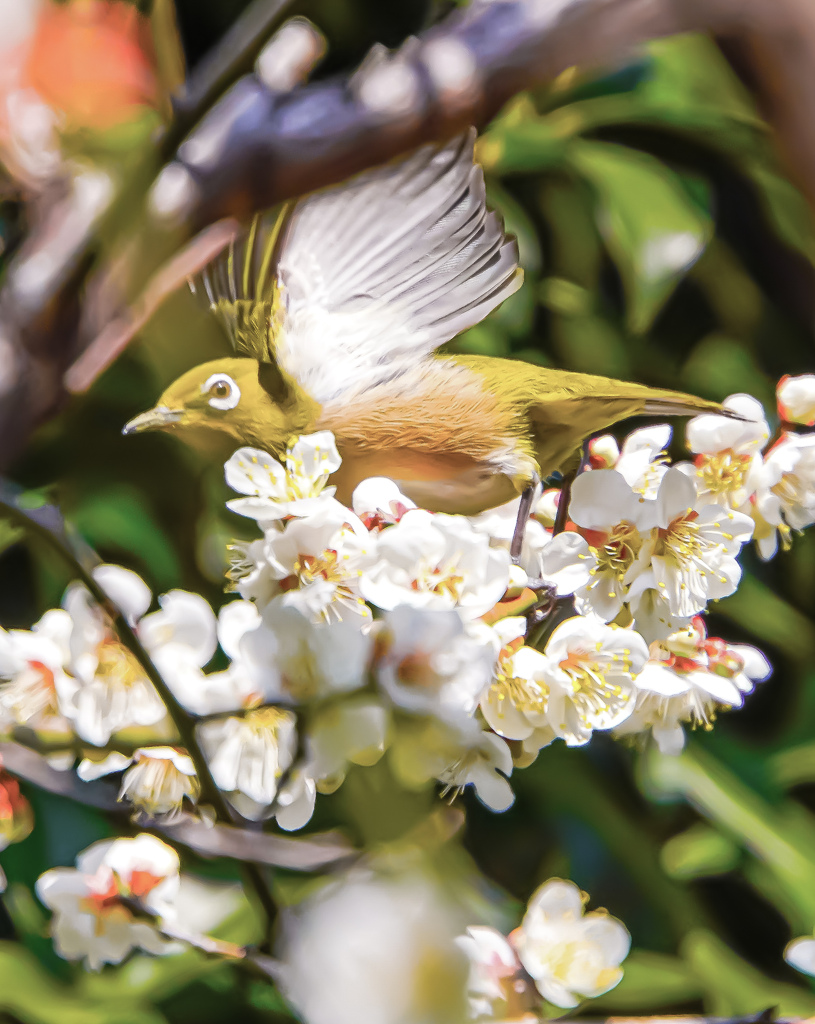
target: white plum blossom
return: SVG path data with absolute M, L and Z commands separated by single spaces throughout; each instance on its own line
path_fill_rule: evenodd
M 372 651 L 372 638 L 360 629 L 360 620 L 356 616 L 315 622 L 298 608 L 287 605 L 284 598 L 278 597 L 265 606 L 257 628 L 247 631 L 239 647 L 244 670 L 268 700 L 289 703 L 303 703 L 354 690 L 365 684 Z
M 589 741 L 595 729 L 605 730 L 614 728 L 627 718 L 633 710 L 635 697 L 634 678 L 648 659 L 648 648 L 640 635 L 632 630 L 607 625 L 597 618 L 590 616 L 576 616 L 565 621 L 555 628 L 545 647 L 544 654 L 546 663 L 544 675 L 549 688 L 547 711 L 548 722 L 555 734 L 569 745 L 582 745 Z
M 508 642 L 500 651 L 493 681 L 481 701 L 481 711 L 488 725 L 499 735 L 507 739 L 522 741 L 524 750 L 536 754 L 539 749 L 552 741 L 556 737 L 548 719 L 549 687 L 547 672 L 547 659 L 537 650 L 523 644 L 522 636 L 508 637 Z M 502 627 L 508 620 L 496 624 L 496 629 Z
M 321 709 L 310 724 L 307 737 L 308 757 L 307 770 L 313 777 L 319 792 L 333 792 L 343 780 L 349 763 L 368 766 L 378 763 L 387 745 L 389 722 L 389 712 L 375 699 L 362 697 L 332 703 Z
M 128 727 L 156 725 L 167 714 L 164 705 L 136 658 L 114 633 L 104 614 L 82 584 L 70 586 L 64 597 L 64 605 L 72 620 L 70 669 L 79 686 L 68 714 L 79 736 L 88 742 L 100 746 L 107 744 L 112 733 Z M 117 566 L 107 565 L 94 569 L 94 577 L 132 625 L 136 625 L 150 606 L 151 596 L 149 589 L 135 573 Z
M 509 937 L 525 970 L 533 979 L 540 994 L 551 1003 L 562 1008 L 575 1008 L 583 999 L 596 997 L 608 991 L 619 983 L 623 974 L 620 965 L 630 950 L 630 936 L 624 925 L 605 911 L 585 912 L 583 895 L 574 883 L 552 878 L 539 888 L 531 898 L 521 926 Z
M 233 490 L 249 496 L 227 502 L 227 507 L 233 511 L 264 523 L 282 519 L 290 516 L 308 517 L 332 502 L 336 488 L 327 486 L 328 477 L 339 468 L 341 461 L 332 435 L 328 430 L 300 436 L 287 452 L 285 469 L 277 459 L 265 452 L 250 448 L 240 448 L 225 465 L 226 482 Z
M 585 584 L 575 590 L 578 611 L 592 611 L 605 621 L 611 621 L 618 615 L 626 599 L 628 586 L 639 570 L 637 559 L 644 542 L 643 531 L 649 529 L 656 505 L 635 492 L 622 474 L 614 469 L 597 469 L 579 475 L 573 484 L 569 515 L 587 546 L 582 549 L 576 545 L 571 556 L 579 563 L 587 565 L 588 578 Z
M 456 608 L 467 618 L 476 618 L 492 608 L 503 596 L 508 586 L 510 561 L 508 552 L 491 547 L 487 536 L 477 533 L 464 517 L 430 513 L 420 508 L 405 513 L 397 524 L 382 531 L 376 538 L 376 558 L 363 575 L 360 589 L 364 598 L 380 608 L 390 610 L 401 604 L 434 610 Z
M 741 707 L 745 694 L 751 692 L 756 682 L 762 681 L 770 675 L 771 667 L 762 653 L 749 645 L 729 644 L 719 638 L 708 637 L 704 620 L 696 616 L 690 625 L 673 633 L 664 640 L 652 643 L 648 662 L 636 678 L 637 700 L 634 712 L 616 731 L 620 737 L 650 730 L 662 754 L 678 754 L 683 749 L 685 740 L 682 722 L 710 729 L 718 710 Z
M 662 424 L 657 426 L 641 428 L 632 432 L 625 440 L 621 450 L 612 434 L 589 440 L 588 446 L 588 466 L 591 470 L 608 469 L 616 470 L 626 481 L 631 489 L 643 498 L 651 499 L 655 497 L 662 479 L 668 468 L 668 458 L 665 450 L 670 442 L 672 431 L 670 425 Z
M 41 875 L 36 884 L 37 897 L 54 913 L 51 930 L 57 954 L 69 960 L 84 960 L 88 969 L 97 970 L 105 963 L 120 963 L 134 947 L 157 955 L 178 952 L 178 944 L 166 941 L 150 917 L 159 923 L 176 919 L 173 904 L 179 885 L 179 859 L 174 849 L 151 835 L 141 834 L 132 839 L 127 838 L 97 842 L 78 856 L 76 868 L 54 868 Z
M 70 728 L 65 718 L 66 709 L 70 709 L 78 684 L 66 671 L 70 656 L 69 645 L 72 623 L 68 613 L 60 609 L 51 609 L 29 630 L 0 630 L 0 721 L 4 724 L 27 725 L 31 727 L 65 732 Z
M 90 743 L 101 746 L 107 743 L 113 733 L 129 727 L 155 725 L 166 716 L 164 705 L 136 657 L 114 633 L 104 614 L 83 585 L 75 584 L 66 591 L 64 605 L 72 621 L 69 670 L 79 683 L 67 713 L 80 737 Z M 175 590 L 160 597 L 160 611 L 144 616 L 151 601 L 150 590 L 136 574 L 119 566 L 103 565 L 94 570 L 94 577 L 133 626 L 152 659 L 170 686 L 183 684 L 191 674 L 194 680 L 200 679 L 200 669 L 213 656 L 216 640 L 215 617 L 206 601 L 198 595 Z
M 815 434 L 785 433 L 765 454 L 762 479 L 751 510 L 755 521 L 755 538 L 759 553 L 765 560 L 775 556 L 780 536 L 782 546 L 787 549 L 791 543 L 791 531 L 803 529 L 815 523 Z
M 779 415 L 783 423 L 791 423 L 809 426 L 815 425 L 815 374 L 806 374 L 796 377 L 786 376 L 782 377 L 777 388 L 777 399 Z
M 761 450 L 769 439 L 770 432 L 761 403 L 749 395 L 737 394 L 728 397 L 721 405 L 735 416 L 731 417 L 706 412 L 689 420 L 686 429 L 686 443 L 691 452 L 697 454 L 694 463 L 680 467 L 697 479 L 698 499 L 700 504 L 714 503 L 747 512 L 746 505 L 758 486 L 762 468 Z
M 352 509 L 369 530 L 381 529 L 383 526 L 396 524 L 407 511 L 416 507 L 415 503 L 401 492 L 398 487 L 392 480 L 382 477 L 372 477 L 361 482 L 355 489 L 352 496 Z
M 665 638 L 671 634 L 688 626 L 693 616 L 689 615 L 676 615 L 672 612 L 664 590 L 658 587 L 656 577 L 651 568 L 636 577 L 629 590 L 627 599 L 629 611 L 633 617 L 632 627 L 643 636 L 647 643 Z
M 282 941 L 276 955 L 280 965 L 278 981 L 283 994 L 306 1024 L 454 1024 L 462 1024 L 467 1018 L 466 988 L 467 960 L 455 941 L 462 924 L 458 908 L 450 905 L 447 891 L 438 883 L 414 870 L 391 876 L 359 872 L 327 886 L 306 901 L 284 912 Z
M 91 781 L 107 774 L 128 769 L 123 776 L 118 800 L 126 800 L 149 819 L 161 819 L 165 822 L 171 822 L 178 818 L 186 801 L 194 805 L 200 792 L 200 786 L 192 759 L 183 750 L 168 746 L 155 746 L 136 749 L 130 758 L 115 752 L 100 762 L 82 760 L 76 772 L 84 781 Z
M 379 640 L 382 650 L 378 663 L 377 678 L 382 689 L 395 705 L 414 713 L 434 714 L 453 723 L 462 717 L 471 717 L 491 679 L 494 661 L 492 645 L 470 634 L 455 611 L 442 609 L 434 611 L 402 605 L 387 613 L 383 619 Z
M 259 707 L 246 712 L 242 717 L 232 716 L 203 722 L 197 728 L 216 786 L 229 796 L 230 801 L 244 817 L 255 821 L 270 816 L 282 774 L 293 764 L 297 746 L 295 714 L 273 707 Z
M 270 530 L 263 541 L 256 541 L 243 550 L 243 562 L 233 567 L 232 577 L 241 596 L 264 605 L 278 594 L 285 594 L 287 603 L 297 607 L 316 622 L 351 615 L 370 618 L 370 612 L 360 594 L 360 585 L 363 573 L 372 563 L 374 540 L 357 517 L 337 503 L 336 507 L 326 507 L 306 518 L 290 520 L 283 530 Z
M 494 928 L 483 926 L 470 926 L 456 941 L 458 946 L 468 957 L 470 967 L 467 987 L 470 1019 L 476 1021 L 501 1021 L 520 1020 L 526 1011 L 530 1011 L 539 1000 L 524 973 L 515 951 L 507 939 Z
M 708 601 L 731 595 L 736 589 L 741 577 L 741 568 L 735 557 L 753 534 L 754 523 L 749 516 L 716 504 L 698 506 L 695 481 L 674 467 L 663 478 L 655 504 L 655 522 L 639 552 L 636 566 L 632 568 L 629 579 L 635 578 L 637 571 L 652 570 L 657 588 L 662 591 L 672 615 L 690 616 L 703 611 Z
M 437 779 L 445 785 L 445 792 L 459 793 L 468 785 L 472 785 L 476 795 L 483 804 L 495 812 L 506 811 L 514 801 L 514 794 L 507 779 L 513 768 L 511 752 L 505 740 L 493 733 L 473 730 L 471 736 L 463 740 L 460 756 L 439 774 Z

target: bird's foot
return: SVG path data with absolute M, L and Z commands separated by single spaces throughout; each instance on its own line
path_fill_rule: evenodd
M 538 596 L 534 605 L 528 609 L 525 616 L 527 623 L 526 635 L 528 636 L 535 629 L 540 626 L 552 615 L 556 608 L 558 598 L 557 589 L 553 584 L 542 579 L 529 579 L 526 586 Z

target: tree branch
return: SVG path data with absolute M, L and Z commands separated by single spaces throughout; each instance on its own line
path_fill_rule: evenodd
M 306 872 L 330 869 L 353 860 L 358 855 L 342 836 L 336 833 L 319 834 L 300 839 L 284 837 L 246 830 L 223 824 L 210 825 L 190 818 L 172 824 L 150 823 L 144 829 L 164 836 L 208 857 L 226 857 L 243 863 L 252 862 L 268 866 Z M 129 809 L 117 800 L 113 787 L 103 782 L 83 782 L 71 771 L 60 771 L 52 768 L 44 757 L 19 743 L 0 741 L 0 755 L 5 769 L 15 776 L 51 793 L 120 817 L 129 817 Z
M 127 290 L 134 300 L 162 261 L 197 230 L 225 216 L 244 217 L 257 210 L 341 180 L 429 141 L 446 138 L 468 124 L 484 125 L 515 93 L 550 80 L 574 64 L 586 68 L 618 64 L 646 40 L 687 31 L 711 32 L 739 42 L 751 71 L 751 84 L 775 128 L 781 151 L 788 156 L 793 175 L 815 205 L 815 137 L 810 116 L 815 104 L 815 10 L 806 0 L 614 0 L 476 0 L 394 53 L 375 51 L 354 76 L 304 85 L 288 93 L 272 92 L 253 74 L 238 81 L 179 148 L 175 159 L 161 172 L 147 195 L 130 190 L 127 201 L 146 202 L 145 216 L 123 218 L 126 233 L 142 224 L 141 259 L 135 259 Z M 66 394 L 59 376 L 83 347 L 77 295 L 90 270 L 98 242 L 92 234 L 64 255 L 64 264 L 52 270 L 35 303 L 22 308 L 14 300 L 13 287 L 22 266 L 14 266 L 0 297 L 0 389 L 5 391 L 0 412 L 0 466 L 18 452 L 36 424 L 54 414 Z M 122 333 L 109 334 L 111 350 L 122 347 Z

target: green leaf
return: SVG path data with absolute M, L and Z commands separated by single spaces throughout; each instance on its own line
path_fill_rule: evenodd
M 815 819 L 799 805 L 788 801 L 772 805 L 762 799 L 698 744 L 693 744 L 678 756 L 661 755 L 653 749 L 640 763 L 646 790 L 656 794 L 681 795 L 707 818 L 766 866 L 797 910 L 798 918 L 791 923 L 802 930 L 811 928 L 815 920 Z
M 749 573 L 745 572 L 738 590 L 731 596 L 717 604 L 717 612 L 727 617 L 749 632 L 758 642 L 766 642 L 786 651 L 790 656 L 804 662 L 815 660 L 815 624 L 807 617 Z
M 679 880 L 687 880 L 726 873 L 738 865 L 741 858 L 741 852 L 738 845 L 722 833 L 702 823 L 699 823 L 666 841 L 661 853 L 661 863 L 667 874 Z
M 114 998 L 100 1002 L 80 998 L 69 988 L 59 983 L 42 968 L 28 951 L 14 943 L 0 942 L 0 1009 L 20 1020 L 32 1024 L 162 1024 L 164 1018 L 160 1013 L 131 1001 Z
M 623 963 L 624 975 L 620 985 L 589 1003 L 591 1012 L 622 1010 L 626 1012 L 650 1011 L 654 1009 L 688 1002 L 699 998 L 703 995 L 704 989 L 692 969 L 679 958 L 641 950 L 634 950 Z
M 175 550 L 154 516 L 152 508 L 140 491 L 127 484 L 118 484 L 88 491 L 71 515 L 72 523 L 94 548 L 116 549 L 139 559 L 149 571 L 149 576 L 159 590 L 178 584 L 181 572 Z
M 687 195 L 679 178 L 653 157 L 615 145 L 581 140 L 573 142 L 569 154 L 570 165 L 591 184 L 596 196 L 596 218 L 598 227 L 622 277 L 628 304 L 627 320 L 630 330 L 643 333 L 651 324 L 685 272 L 701 254 L 712 235 L 712 222 Z
M 715 935 L 704 929 L 696 929 L 690 932 L 682 944 L 681 952 L 707 991 L 706 1009 L 713 1016 L 736 1016 L 761 1013 L 772 1007 L 780 1017 L 805 1018 L 815 1014 L 815 995 L 794 986 L 771 980 L 743 960 Z

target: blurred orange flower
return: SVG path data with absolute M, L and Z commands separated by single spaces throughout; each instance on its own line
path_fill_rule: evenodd
M 134 6 L 121 0 L 73 0 L 66 4 L 46 3 L 40 13 L 23 68 L 21 85 L 33 88 L 44 102 L 64 113 L 69 128 L 86 127 L 103 130 L 137 117 L 141 107 L 155 105 L 158 93 L 150 25 Z

